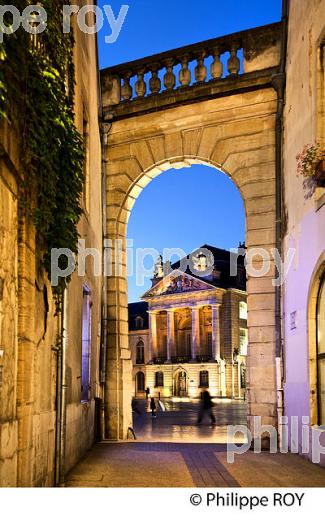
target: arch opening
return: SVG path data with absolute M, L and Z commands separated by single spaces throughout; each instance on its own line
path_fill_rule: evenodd
M 214 111 L 215 101 L 211 100 L 193 105 L 190 115 L 186 106 L 169 110 L 168 121 L 156 114 L 139 116 L 128 121 L 114 122 L 107 159 L 107 234 L 112 240 L 113 274 L 108 281 L 108 321 L 112 326 L 110 351 L 117 363 L 107 367 L 107 380 L 113 380 L 115 384 L 107 384 L 108 394 L 112 394 L 111 387 L 120 389 L 113 396 L 112 405 L 107 398 L 108 415 L 112 406 L 118 409 L 119 420 L 108 425 L 109 438 L 125 438 L 126 424 L 133 421 L 129 406 L 130 387 L 128 383 L 132 369 L 132 353 L 129 344 L 128 315 L 128 289 L 129 243 L 130 215 L 136 202 L 153 185 L 156 178 L 184 168 L 189 172 L 195 167 L 204 167 L 216 173 L 215 178 L 225 175 L 233 182 L 242 201 L 245 226 L 245 240 L 248 252 L 256 247 L 265 252 L 264 258 L 253 253 L 247 260 L 245 267 L 260 273 L 267 256 L 267 269 L 257 276 L 249 273 L 247 277 L 246 298 L 247 307 L 246 324 L 241 321 L 235 346 L 227 348 L 216 339 L 221 328 L 216 325 L 222 318 L 222 297 L 203 302 L 200 309 L 191 310 L 191 364 L 205 364 L 212 357 L 214 372 L 209 371 L 209 383 L 211 391 L 222 398 L 229 396 L 246 397 L 248 426 L 252 427 L 254 415 L 260 416 L 262 424 L 277 426 L 277 389 L 276 385 L 274 284 L 275 264 L 271 252 L 275 245 L 275 176 L 274 119 L 274 92 L 266 91 L 261 103 L 260 93 L 245 94 L 238 105 L 238 98 L 227 101 L 223 111 Z M 171 360 L 171 354 L 178 340 L 178 307 L 174 313 L 171 301 L 178 290 L 189 293 L 195 283 L 188 273 L 170 272 L 167 278 L 170 303 L 168 308 L 161 309 L 155 304 L 147 315 L 147 330 L 160 331 L 156 341 L 148 335 L 145 345 L 145 361 L 150 358 L 155 369 L 165 368 Z M 199 375 L 187 378 L 189 399 L 196 397 L 193 388 L 199 386 Z M 171 373 L 165 377 L 164 399 L 173 394 L 173 378 Z M 170 200 L 182 200 L 182 190 L 175 192 L 171 187 L 165 203 L 169 209 Z M 244 315 L 243 304 L 240 312 L 239 301 L 232 305 L 235 313 Z M 154 376 L 146 374 L 146 385 L 154 388 Z M 143 230 L 155 215 L 156 199 L 152 214 L 143 225 Z M 197 325 L 205 321 L 210 330 L 203 330 Z M 222 199 L 216 192 L 213 205 L 219 204 Z M 210 281 L 197 275 L 193 277 L 208 285 Z M 158 282 L 151 291 L 163 293 Z M 198 351 L 197 344 L 206 341 L 206 348 Z M 144 300 L 155 301 L 150 294 L 144 294 Z M 229 218 L 224 227 L 230 233 Z M 180 311 L 190 306 L 186 300 Z M 191 248 L 199 247 L 205 242 L 200 241 Z M 184 359 L 176 359 L 172 362 L 184 363 Z M 157 273 L 161 272 L 161 265 L 156 265 Z M 262 359 L 267 359 L 267 367 L 263 366 Z M 178 229 L 175 222 L 169 227 Z M 229 247 L 238 246 L 238 240 Z M 176 267 L 175 257 L 171 264 Z M 217 277 L 219 269 L 212 275 Z M 146 268 L 152 271 L 152 264 Z

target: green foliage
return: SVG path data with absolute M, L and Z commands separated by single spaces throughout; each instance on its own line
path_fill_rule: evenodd
M 69 3 L 65 0 L 43 0 L 42 4 L 47 12 L 48 18 L 46 30 L 35 38 L 21 28 L 12 35 L 5 35 L 3 44 L 0 44 L 0 118 L 6 117 L 17 133 L 21 141 L 21 161 L 24 172 L 24 183 L 21 202 L 27 213 L 33 219 L 37 233 L 37 243 L 42 263 L 49 275 L 51 267 L 50 262 L 52 248 L 67 248 L 77 253 L 78 232 L 76 228 L 82 212 L 80 204 L 83 185 L 83 170 L 84 152 L 82 138 L 74 124 L 74 99 L 73 34 L 62 34 L 62 5 Z M 69 280 L 61 278 L 58 287 L 52 287 L 58 301 Z M 28 4 L 28 0 L 19 0 L 14 3 L 21 13 Z M 66 266 L 62 262 L 61 269 Z

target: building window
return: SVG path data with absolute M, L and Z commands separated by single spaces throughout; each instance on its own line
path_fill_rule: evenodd
M 245 328 L 240 328 L 240 355 L 245 356 L 247 355 L 248 339 L 248 330 Z
M 141 340 L 139 340 L 136 346 L 136 364 L 144 364 L 144 342 Z
M 243 301 L 239 302 L 239 319 L 247 320 L 247 303 Z
M 318 408 L 318 425 L 325 425 L 325 273 L 324 275 L 319 290 L 317 302 L 317 336 L 317 386 Z
M 155 387 L 163 387 L 164 385 L 164 376 L 163 372 L 156 372 L 155 375 Z
M 83 286 L 83 296 L 82 319 L 82 348 L 81 371 L 81 401 L 88 401 L 90 396 L 90 364 L 91 342 L 91 309 L 92 305 L 91 300 L 91 295 L 90 291 L 87 286 Z
M 144 321 L 142 317 L 141 316 L 137 316 L 135 320 L 135 323 L 136 329 L 143 329 L 144 323 Z
M 205 371 L 200 371 L 200 382 L 199 386 L 202 388 L 206 388 L 209 387 L 209 375 L 208 371 L 204 370 Z
M 144 392 L 145 390 L 145 376 L 143 372 L 138 372 L 136 376 L 137 386 L 137 392 Z

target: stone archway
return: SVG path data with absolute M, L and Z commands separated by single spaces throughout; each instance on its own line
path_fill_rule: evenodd
M 131 379 L 131 364 L 128 339 L 127 291 L 125 246 L 128 218 L 136 198 L 152 178 L 169 168 L 188 166 L 199 163 L 226 170 L 219 164 L 206 159 L 185 156 L 172 158 L 154 165 L 132 181 L 130 177 L 131 169 L 127 173 L 107 175 L 108 186 L 107 199 L 108 219 L 107 223 L 108 235 L 112 241 L 113 258 L 116 258 L 118 247 L 121 251 L 122 261 L 119 272 L 108 279 L 109 362 L 107 368 L 107 405 L 109 412 L 109 429 L 111 438 L 125 438 L 125 430 L 131 422 L 131 414 L 129 410 L 129 398 Z M 247 362 L 247 398 L 249 414 L 248 421 L 252 416 L 260 415 L 264 424 L 276 425 L 276 393 L 275 348 L 274 288 L 272 282 L 275 270 L 272 260 L 267 274 L 261 278 L 248 278 L 248 312 L 249 346 Z M 269 133 L 269 145 L 259 150 L 260 164 L 254 164 L 247 151 L 243 168 L 235 168 L 232 175 L 226 172 L 236 183 L 243 197 L 246 213 L 246 241 L 248 248 L 256 247 L 268 250 L 275 246 L 275 169 L 273 160 L 274 152 L 273 135 Z M 128 178 L 131 187 L 126 191 L 122 190 L 120 181 L 125 182 Z M 111 164 L 114 170 L 119 162 L 114 161 L 107 166 L 109 171 Z M 259 268 L 260 260 L 254 259 L 254 267 Z M 233 154 L 241 161 L 242 153 Z M 134 158 L 127 161 L 139 166 Z
M 128 322 L 126 260 L 126 238 L 129 215 L 138 196 L 151 180 L 168 169 L 203 164 L 224 172 L 232 179 L 242 195 L 246 216 L 246 244 L 249 252 L 254 248 L 263 248 L 269 254 L 276 245 L 275 214 L 276 205 L 275 188 L 275 128 L 277 105 L 277 96 L 270 79 L 277 70 L 279 52 L 277 32 L 280 26 L 275 25 L 259 29 L 262 39 L 254 41 L 256 31 L 241 33 L 242 45 L 252 45 L 250 52 L 244 49 L 244 74 L 234 73 L 231 78 L 220 79 L 220 90 L 215 79 L 205 83 L 146 97 L 143 93 L 143 78 L 139 72 L 137 92 L 139 98 L 120 102 L 119 88 L 112 99 L 112 88 L 118 87 L 121 78 L 127 77 L 128 69 L 125 65 L 103 72 L 104 108 L 106 120 L 110 122 L 106 148 L 107 212 L 106 237 L 112 241 L 114 260 L 119 250 L 122 261 L 120 267 L 113 259 L 113 274 L 108 279 L 108 344 L 106 394 L 106 407 L 108 415 L 109 438 L 125 438 L 128 427 L 132 421 L 130 403 L 132 387 L 130 351 L 128 345 Z M 247 361 L 247 385 L 248 425 L 254 416 L 260 416 L 262 424 L 277 426 L 277 401 L 275 332 L 275 288 L 272 282 L 275 275 L 274 260 L 270 259 L 263 277 L 247 276 L 249 345 Z M 256 256 L 248 263 L 248 267 L 260 268 L 262 260 Z M 140 61 L 129 65 L 130 70 L 138 70 L 141 65 Z M 129 95 L 127 86 L 122 88 L 126 100 Z M 148 63 L 144 60 L 146 70 L 150 70 Z

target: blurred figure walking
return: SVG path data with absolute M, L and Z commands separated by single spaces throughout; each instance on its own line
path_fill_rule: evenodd
M 150 405 L 151 413 L 152 417 L 156 417 L 156 405 L 154 397 L 151 397 L 150 401 Z
M 211 398 L 210 394 L 206 389 L 202 394 L 201 400 L 202 398 L 202 400 L 198 416 L 198 421 L 196 422 L 200 425 L 205 415 L 208 414 L 211 420 L 211 423 L 214 424 L 216 423 L 216 419 L 213 413 L 212 409 L 214 405 Z

